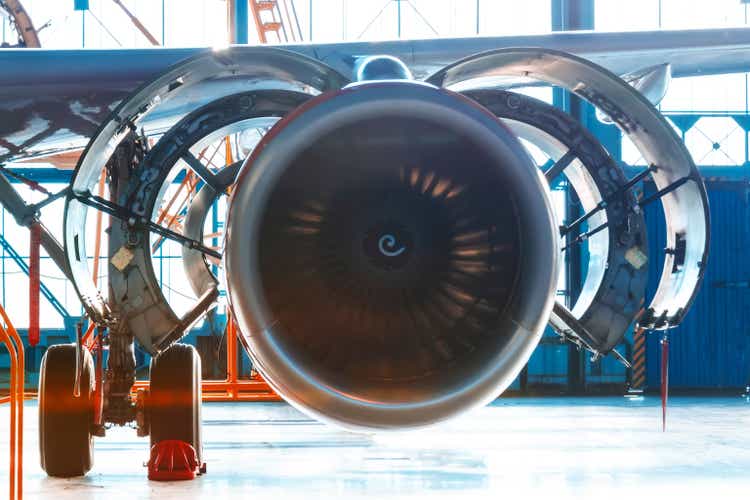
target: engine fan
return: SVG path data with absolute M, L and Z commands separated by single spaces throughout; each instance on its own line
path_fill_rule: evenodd
M 259 369 L 282 395 L 304 408 L 343 425 L 358 427 L 389 427 L 427 424 L 497 396 L 515 377 L 538 340 L 554 296 L 557 259 L 556 239 L 545 185 L 520 143 L 496 118 L 458 94 L 411 82 L 380 83 L 354 86 L 335 95 L 319 96 L 276 125 L 245 164 L 230 205 L 225 254 L 228 291 L 238 323 Z

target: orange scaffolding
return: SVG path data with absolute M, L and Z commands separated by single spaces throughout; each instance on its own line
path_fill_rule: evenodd
M 259 374 L 254 373 L 250 379 L 239 379 L 237 332 L 234 321 L 229 317 L 226 332 L 227 362 L 227 376 L 225 380 L 203 380 L 202 385 L 202 391 L 203 401 L 223 401 L 227 402 L 242 401 L 283 401 Z M 137 381 L 133 387 L 133 391 L 140 389 L 148 389 L 149 381 Z
M 227 357 L 226 380 L 203 380 L 202 385 L 203 401 L 278 401 L 282 400 L 259 374 L 255 373 L 248 379 L 239 379 L 238 346 L 238 339 L 236 326 L 230 315 L 228 319 L 225 335 Z M 180 219 L 179 215 L 194 195 L 199 184 L 197 176 L 188 171 L 172 196 L 157 216 L 157 225 L 166 222 L 166 228 L 177 230 Z M 199 160 L 206 160 L 208 167 L 216 167 L 215 160 L 218 152 L 224 149 L 224 163 L 226 167 L 234 162 L 231 145 L 230 137 L 225 137 L 216 147 L 209 156 L 207 147 L 202 150 L 198 156 Z M 94 250 L 94 284 L 98 283 L 98 270 L 101 242 L 102 212 L 97 212 L 96 231 Z M 90 350 L 96 349 L 95 324 L 91 321 L 82 339 L 82 343 Z M 132 388 L 133 398 L 139 389 L 148 389 L 149 381 L 137 381 Z M 99 197 L 104 196 L 106 172 L 102 172 L 99 182 Z M 156 250 L 162 238 L 155 242 L 152 250 Z M 216 233 L 205 237 L 217 237 Z
M 295 6 L 293 1 L 285 0 L 249 0 L 250 12 L 253 18 L 257 31 L 259 42 L 263 44 L 269 43 L 269 34 L 274 33 L 279 43 L 302 41 L 302 34 Z
M 24 348 L 20 337 L 10 321 L 4 309 L 0 305 L 0 340 L 6 347 L 10 356 L 10 379 L 9 396 L 0 399 L 0 403 L 10 402 L 10 430 L 9 495 L 9 500 L 21 500 L 23 492 L 23 410 L 25 379 L 24 381 Z

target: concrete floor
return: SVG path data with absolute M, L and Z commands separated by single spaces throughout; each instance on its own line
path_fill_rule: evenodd
M 107 437 L 96 441 L 96 466 L 86 478 L 67 480 L 47 479 L 38 465 L 36 402 L 27 403 L 25 473 L 26 499 L 138 499 L 237 498 L 266 499 L 393 498 L 424 499 L 543 498 L 555 500 L 570 498 L 624 499 L 693 498 L 750 499 L 750 403 L 740 398 L 672 398 L 667 433 L 661 433 L 659 401 L 656 397 L 633 402 L 620 397 L 601 398 L 506 398 L 448 423 L 425 430 L 399 434 L 359 435 L 336 430 L 311 420 L 285 404 L 207 404 L 204 410 L 205 452 L 209 474 L 189 483 L 148 483 L 142 463 L 147 457 L 147 441 L 138 439 L 131 429 L 112 429 Z M 4 483 L 8 471 L 7 452 L 0 453 L 0 477 Z M 8 429 L 8 408 L 0 407 L 0 429 Z M 7 450 L 7 432 L 0 433 L 0 450 Z M 2 486 L 0 498 L 8 491 Z

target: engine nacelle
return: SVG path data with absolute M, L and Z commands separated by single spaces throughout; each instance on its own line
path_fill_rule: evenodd
M 555 297 L 558 247 L 546 184 L 519 141 L 490 112 L 459 94 L 415 82 L 380 82 L 355 85 L 311 99 L 273 127 L 245 163 L 232 195 L 225 242 L 226 280 L 231 306 L 245 345 L 258 370 L 287 401 L 318 418 L 350 428 L 399 428 L 431 424 L 494 399 L 512 382 L 527 361 L 546 326 Z

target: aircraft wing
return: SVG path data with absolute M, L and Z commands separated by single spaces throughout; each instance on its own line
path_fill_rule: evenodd
M 117 103 L 136 88 L 178 62 L 208 49 L 194 48 L 178 49 L 160 48 L 156 49 L 79 50 L 0 49 L 0 143 L 0 162 L 43 156 L 81 148 Z M 449 64 L 475 53 L 506 47 L 544 47 L 572 53 L 597 63 L 620 75 L 646 67 L 669 63 L 675 77 L 750 71 L 750 28 L 605 33 L 601 32 L 557 32 L 544 35 L 322 44 L 284 45 L 279 47 L 322 61 L 350 79 L 359 59 L 373 55 L 388 54 L 403 60 L 417 79 L 424 79 Z M 191 101 L 191 107 L 175 103 L 171 110 L 174 116 L 160 116 L 166 125 L 173 123 L 196 103 Z M 192 98 L 210 100 L 214 91 L 208 87 L 193 91 Z M 216 82 L 216 91 L 226 94 L 227 84 L 243 88 L 244 82 Z

